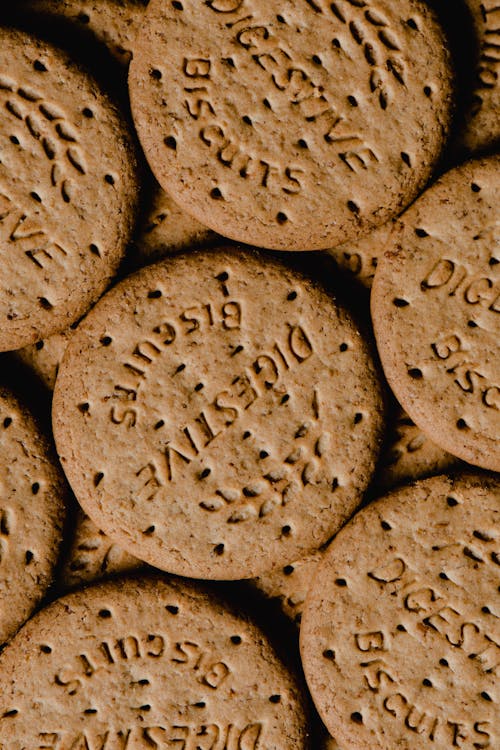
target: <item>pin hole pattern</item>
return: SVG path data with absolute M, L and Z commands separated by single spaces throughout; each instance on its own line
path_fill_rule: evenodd
M 112 612 L 108 609 L 104 608 L 100 610 L 99 610 L 98 614 L 99 618 L 104 619 L 110 619 L 112 616 Z
M 165 606 L 166 611 L 175 616 L 176 615 L 179 613 L 179 607 L 176 605 L 172 605 L 170 604 Z
M 233 645 L 239 645 L 242 643 L 242 639 L 241 636 L 237 635 L 234 635 L 230 637 L 230 640 Z

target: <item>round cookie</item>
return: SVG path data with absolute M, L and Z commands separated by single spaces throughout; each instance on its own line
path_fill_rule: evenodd
M 382 453 L 378 469 L 374 481 L 375 486 L 381 490 L 387 490 L 401 484 L 441 473 L 447 473 L 457 469 L 460 465 L 460 461 L 454 456 L 443 450 L 429 439 L 413 422 L 401 408 L 397 407 L 395 416 L 389 420 L 388 440 L 387 447 Z
M 500 330 L 500 220 L 497 195 L 500 184 L 500 157 L 496 157 L 470 162 L 446 174 L 403 215 L 378 266 L 371 297 L 373 322 L 380 355 L 386 376 L 399 401 L 415 423 L 440 447 L 470 463 L 500 471 L 500 391 L 498 342 Z
M 47 18 L 56 21 L 64 19 L 70 22 L 82 30 L 89 31 L 101 42 L 105 45 L 115 60 L 124 66 L 128 65 L 132 56 L 133 44 L 148 0 L 19 0 L 23 15 L 33 11 L 43 19 Z
M 66 591 L 81 585 L 92 583 L 109 576 L 139 571 L 145 566 L 141 561 L 126 552 L 117 545 L 102 531 L 79 508 L 74 523 L 72 542 L 61 567 L 58 577 L 58 586 L 60 591 Z
M 471 15 L 478 48 L 478 57 L 475 73 L 475 80 L 471 98 L 471 102 L 457 137 L 457 145 L 469 152 L 476 152 L 487 149 L 497 149 L 500 144 L 500 56 L 498 52 L 500 35 L 500 6 L 496 0 L 464 0 Z
M 323 557 L 323 551 L 318 551 L 278 569 L 265 573 L 251 581 L 251 585 L 263 594 L 266 598 L 278 601 L 282 610 L 286 616 L 299 626 L 306 597 L 318 565 Z
M 15 353 L 15 357 L 33 370 L 38 377 L 49 390 L 53 390 L 54 388 L 59 366 L 69 341 L 73 333 L 74 329 L 70 327 L 60 333 L 57 333 L 47 338 L 19 350 Z
M 424 480 L 392 493 L 358 513 L 335 537 L 319 570 L 307 601 L 301 625 L 301 653 L 306 676 L 315 704 L 327 726 L 345 750 L 447 750 L 452 747 L 475 748 L 500 746 L 500 727 L 498 720 L 499 683 L 497 678 L 499 633 L 498 626 L 500 487 L 496 478 L 478 474 L 452 479 L 442 476 Z
M 368 347 L 349 316 L 321 287 L 278 262 L 250 250 L 230 248 L 178 255 L 137 273 L 108 293 L 79 325 L 67 348 L 56 383 L 53 405 L 53 427 L 61 461 L 78 500 L 99 528 L 132 554 L 167 571 L 198 578 L 245 579 L 305 556 L 327 541 L 354 511 L 373 473 L 382 435 L 383 410 L 377 373 Z
M 217 235 L 184 211 L 157 185 L 155 185 L 147 211 L 134 245 L 135 259 L 137 266 L 159 260 L 171 253 L 207 245 L 221 239 Z
M 63 51 L 18 31 L 2 29 L 0 91 L 0 104 L 3 114 L 0 124 L 0 225 L 2 276 L 0 287 L 0 351 L 16 349 L 63 329 L 80 317 L 105 289 L 116 270 L 130 238 L 138 200 L 137 165 L 131 137 L 117 110 L 93 81 Z
M 52 579 L 62 537 L 67 487 L 53 449 L 29 412 L 10 391 L 0 386 L 0 647 L 18 630 L 42 599 Z
M 128 77 L 133 115 L 148 161 L 161 186 L 188 212 L 219 233 L 236 240 L 280 250 L 324 249 L 359 236 L 399 213 L 425 185 L 442 148 L 449 127 L 452 80 L 446 44 L 436 18 L 420 0 L 365 2 L 354 0 L 289 0 L 284 10 L 281 0 L 209 0 L 203 3 L 165 0 L 150 0 L 138 35 Z
M 366 236 L 359 239 L 341 244 L 325 251 L 340 269 L 349 273 L 365 288 L 370 289 L 372 285 L 379 258 L 382 256 L 393 229 L 393 222 L 389 221 L 377 228 Z
M 309 747 L 306 700 L 298 680 L 281 663 L 264 634 L 247 619 L 191 585 L 154 579 L 114 581 L 71 594 L 49 606 L 28 623 L 0 658 L 0 745 L 12 750 L 46 747 L 68 750 L 72 748 L 196 748 L 203 750 L 212 748 L 304 750 Z

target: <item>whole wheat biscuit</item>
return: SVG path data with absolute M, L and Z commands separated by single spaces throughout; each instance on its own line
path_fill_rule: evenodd
M 144 563 L 126 552 L 117 545 L 87 517 L 80 508 L 74 521 L 72 540 L 58 575 L 58 590 L 65 592 L 78 586 L 96 582 L 106 577 L 133 572 L 137 572 L 144 568 Z
M 437 444 L 454 455 L 485 468 L 500 470 L 500 382 L 499 378 L 500 268 L 500 220 L 497 195 L 500 184 L 500 156 L 470 162 L 446 174 L 401 217 L 384 257 L 379 263 L 372 292 L 372 312 L 377 343 L 386 376 L 398 399 L 415 423 Z
M 360 2 L 356 0 L 288 0 L 285 10 L 280 0 L 210 0 L 206 2 L 150 0 L 137 39 L 128 79 L 133 115 L 149 164 L 163 188 L 188 212 L 218 232 L 233 239 L 280 250 L 324 249 L 361 235 L 400 212 L 425 184 L 442 148 L 449 124 L 452 84 L 448 55 L 440 28 L 429 8 L 418 0 Z
M 478 48 L 478 58 L 475 71 L 475 82 L 469 107 L 457 137 L 457 145 L 471 152 L 496 148 L 500 145 L 500 56 L 499 52 L 500 40 L 500 6 L 497 0 L 464 0 L 471 14 Z
M 134 244 L 135 262 L 141 265 L 159 260 L 171 253 L 207 245 L 221 239 L 218 235 L 199 222 L 180 208 L 159 186 L 155 185 L 143 222 L 139 230 L 137 238 Z
M 278 658 L 265 635 L 247 619 L 225 606 L 217 599 L 187 584 L 153 579 L 115 581 L 71 594 L 50 605 L 26 625 L 0 658 L 0 746 L 8 750 L 47 747 L 59 750 L 134 748 L 180 748 L 206 750 L 218 748 L 304 750 L 309 746 L 305 696 L 297 679 Z
M 322 288 L 271 258 L 231 248 L 179 255 L 131 276 L 104 297 L 78 327 L 61 364 L 54 394 L 53 425 L 60 458 L 77 498 L 94 522 L 129 552 L 167 571 L 200 578 L 247 578 L 310 553 L 329 538 L 354 511 L 373 472 L 381 437 L 383 419 L 378 377 L 367 346 L 349 316 Z
M 0 647 L 16 632 L 40 602 L 52 580 L 63 531 L 67 486 L 53 449 L 29 412 L 10 391 L 0 386 Z
M 39 17 L 58 21 L 64 19 L 83 30 L 91 32 L 99 41 L 105 45 L 115 60 L 122 65 L 128 65 L 132 56 L 134 42 L 148 0 L 19 0 L 23 15 L 29 12 L 36 12 Z
M 104 290 L 116 270 L 130 236 L 138 197 L 135 154 L 127 128 L 116 109 L 97 86 L 66 54 L 52 46 L 20 32 L 2 29 L 0 50 L 0 106 L 3 113 L 0 123 L 0 224 L 2 276 L 0 287 L 0 350 L 16 349 L 63 329 L 83 314 Z
M 393 229 L 393 222 L 389 221 L 377 228 L 369 234 L 359 239 L 341 244 L 326 251 L 340 269 L 346 271 L 350 274 L 367 289 L 371 288 L 378 262 L 384 251 Z
M 452 747 L 477 748 L 500 747 L 500 726 L 498 722 L 499 683 L 496 674 L 499 656 L 499 624 L 498 588 L 500 583 L 499 552 L 500 486 L 494 477 L 466 475 L 454 480 L 442 476 L 424 480 L 394 492 L 358 513 L 336 536 L 320 568 L 308 598 L 301 626 L 301 652 L 307 680 L 319 713 L 344 750 L 447 750 Z
M 387 446 L 382 453 L 378 469 L 373 483 L 381 490 L 387 490 L 401 484 L 441 473 L 447 473 L 459 468 L 461 463 L 456 457 L 442 449 L 428 438 L 426 434 L 422 432 L 399 406 L 392 418 L 388 421 Z

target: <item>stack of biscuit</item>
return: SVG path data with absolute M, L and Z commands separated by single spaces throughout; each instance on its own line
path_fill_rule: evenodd
M 492 0 L 463 0 L 452 7 L 437 0 L 23 0 L 0 10 L 0 363 L 0 750 L 403 750 L 500 749 L 500 356 L 500 215 L 496 193 L 500 185 L 500 6 Z

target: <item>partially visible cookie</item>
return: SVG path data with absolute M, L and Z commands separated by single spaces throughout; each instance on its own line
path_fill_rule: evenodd
M 500 471 L 500 364 L 498 343 L 500 334 L 500 216 L 498 198 L 500 183 L 500 157 L 495 157 L 469 162 L 449 172 L 419 198 L 401 218 L 379 263 L 371 296 L 375 336 L 386 376 L 398 400 L 416 424 L 440 447 L 472 464 Z
M 48 747 L 63 750 L 82 748 L 164 748 L 254 750 L 264 748 L 286 750 L 309 750 L 309 730 L 305 692 L 296 677 L 280 660 L 265 635 L 252 622 L 206 592 L 190 584 L 153 578 L 112 581 L 59 599 L 29 622 L 0 657 L 0 746 L 10 750 Z
M 0 647 L 18 630 L 42 599 L 52 581 L 63 531 L 63 523 L 66 511 L 67 487 L 54 450 L 26 407 L 7 389 L 0 387 Z
M 156 184 L 153 190 L 150 203 L 134 244 L 134 260 L 139 266 L 159 260 L 171 253 L 195 247 L 200 247 L 221 239 L 218 235 L 200 223 L 184 211 Z
M 114 59 L 119 63 L 125 66 L 129 63 L 133 53 L 133 45 L 148 0 L 19 0 L 19 4 L 25 13 L 31 11 L 37 13 L 40 18 L 57 20 L 64 19 L 69 21 L 77 28 L 91 31 L 94 36 L 107 47 Z
M 66 591 L 81 585 L 96 582 L 106 577 L 140 570 L 144 565 L 141 561 L 126 552 L 113 542 L 103 531 L 99 530 L 91 520 L 80 508 L 75 516 L 72 540 L 58 575 L 58 585 L 60 590 Z
M 61 461 L 78 500 L 99 528 L 132 554 L 166 571 L 198 578 L 230 579 L 249 578 L 307 555 L 326 542 L 354 511 L 373 474 L 382 438 L 383 410 L 379 380 L 368 342 L 363 339 L 350 316 L 322 287 L 268 256 L 246 249 L 229 247 L 177 255 L 134 274 L 105 295 L 81 323 L 68 345 L 56 383 L 53 405 L 53 426 Z
M 132 137 L 119 112 L 93 80 L 65 53 L 49 44 L 19 31 L 2 29 L 0 49 L 0 105 L 3 113 L 0 122 L 0 230 L 2 275 L 0 285 L 0 351 L 17 349 L 64 329 L 84 314 L 89 307 L 104 291 L 116 271 L 132 233 L 138 201 L 137 163 Z
M 378 262 L 384 251 L 393 228 L 393 221 L 384 224 L 367 235 L 359 239 L 341 244 L 325 251 L 340 269 L 346 271 L 350 274 L 366 288 L 371 288 Z
M 500 144 L 500 6 L 497 0 L 464 0 L 472 16 L 478 48 L 478 58 L 475 73 L 474 87 L 469 108 L 466 114 L 464 124 L 457 137 L 457 145 L 473 153 L 483 150 L 497 148 Z
M 319 551 L 313 554 L 270 572 L 262 575 L 252 580 L 251 585 L 257 589 L 269 599 L 278 601 L 282 610 L 296 625 L 300 625 L 304 603 L 317 567 L 323 556 L 323 552 Z
M 500 508 L 500 487 L 498 478 L 477 473 L 452 479 L 441 476 L 421 481 L 395 491 L 359 512 L 335 537 L 319 569 L 305 606 L 300 636 L 303 665 L 312 696 L 322 718 L 344 750 L 448 750 L 453 747 L 473 748 L 500 747 L 500 725 L 497 718 L 500 689 L 497 672 L 499 662 Z
M 63 332 L 54 334 L 33 344 L 18 350 L 15 354 L 16 358 L 28 366 L 39 378 L 49 390 L 53 390 L 55 383 L 60 363 L 74 329 L 70 327 Z
M 380 462 L 374 483 L 380 490 L 387 490 L 401 484 L 430 476 L 455 470 L 459 467 L 461 462 L 453 455 L 445 451 L 429 439 L 426 434 L 422 432 L 399 406 L 395 415 L 388 422 L 388 432 L 387 447 L 382 453 Z
M 324 249 L 361 236 L 400 212 L 425 185 L 442 150 L 449 129 L 453 84 L 448 53 L 440 25 L 428 6 L 419 0 L 379 0 L 376 8 L 364 2 L 342 0 L 332 3 L 288 0 L 285 11 L 281 0 L 211 0 L 201 3 L 150 0 L 137 38 L 128 79 L 134 119 L 147 159 L 160 184 L 189 213 L 218 232 L 237 241 L 280 250 Z

